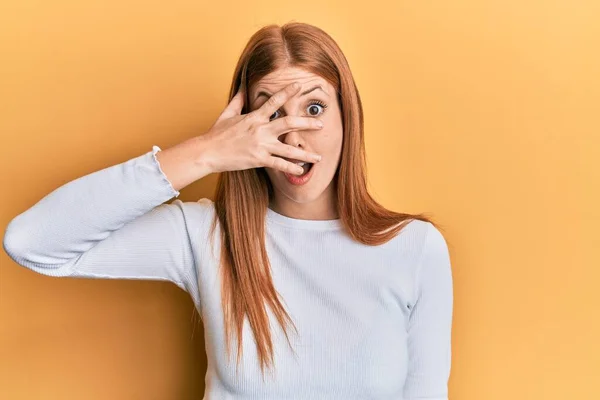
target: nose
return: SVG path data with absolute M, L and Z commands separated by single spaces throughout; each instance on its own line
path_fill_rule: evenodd
M 279 140 L 284 143 L 296 147 L 304 148 L 305 146 L 303 137 L 302 130 L 292 130 L 294 131 L 287 132 L 279 136 Z M 294 101 L 290 101 L 290 102 L 282 107 L 285 116 L 297 115 L 300 116 L 301 112 L 299 111 L 297 106 Z
M 286 144 L 296 147 L 304 148 L 304 143 L 302 137 L 301 132 L 297 130 L 287 132 L 282 135 L 279 137 L 280 141 Z

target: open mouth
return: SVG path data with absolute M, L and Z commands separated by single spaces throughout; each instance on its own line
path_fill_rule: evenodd
M 312 163 L 298 163 L 303 169 L 302 175 L 292 174 L 285 172 L 284 175 L 289 183 L 297 186 L 306 184 L 311 178 L 313 174 L 312 168 L 314 164 Z
M 304 168 L 304 173 L 301 175 L 297 175 L 299 176 L 303 176 L 307 174 L 310 170 L 314 164 L 312 163 L 304 163 L 304 165 L 302 165 L 303 170 Z

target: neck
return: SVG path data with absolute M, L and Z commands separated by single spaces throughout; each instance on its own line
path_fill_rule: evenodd
M 337 208 L 337 204 L 333 189 L 325 192 L 318 198 L 310 202 L 302 203 L 296 202 L 281 194 L 276 192 L 269 203 L 269 208 L 278 213 L 291 218 L 307 220 L 330 220 L 339 219 L 339 214 Z

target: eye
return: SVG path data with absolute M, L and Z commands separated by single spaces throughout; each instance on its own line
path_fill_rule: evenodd
M 314 100 L 310 102 L 309 105 L 308 110 L 317 108 L 317 114 L 311 114 L 309 111 L 309 115 L 312 116 L 317 116 L 321 114 L 322 113 L 318 113 L 318 107 L 320 107 L 324 110 L 323 111 L 324 114 L 325 110 L 328 106 L 324 103 L 318 100 Z
M 325 112 L 325 110 L 328 106 L 328 105 L 319 100 L 311 100 L 307 106 L 307 110 L 312 110 L 308 112 L 309 117 L 310 116 L 317 116 Z M 273 114 L 271 115 L 270 120 L 272 120 L 275 115 L 280 111 L 278 110 Z M 320 107 L 324 110 L 320 113 L 318 111 L 318 107 Z M 315 114 L 312 113 L 315 109 L 317 110 Z

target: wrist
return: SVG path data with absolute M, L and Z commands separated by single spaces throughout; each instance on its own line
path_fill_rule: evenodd
M 190 139 L 193 157 L 192 157 L 195 168 L 198 172 L 201 177 L 211 174 L 216 172 L 213 159 L 211 157 L 209 141 L 207 137 L 204 134 Z
M 190 184 L 212 173 L 211 165 L 206 154 L 207 147 L 205 141 L 201 140 L 197 137 L 193 137 L 156 153 L 156 158 L 160 165 L 163 172 L 172 185 L 175 190 L 179 191 Z

